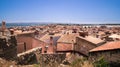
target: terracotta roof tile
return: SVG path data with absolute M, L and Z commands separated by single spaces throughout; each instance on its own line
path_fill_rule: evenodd
M 102 40 L 99 38 L 97 38 L 90 36 L 83 37 L 79 36 L 79 38 L 80 38 L 93 43 L 96 44 L 104 42 L 104 40 Z
M 120 49 L 120 41 L 117 41 L 113 42 L 109 42 L 105 44 L 95 48 L 89 51 L 92 52 L 98 51 L 111 50 L 116 49 Z
M 44 36 L 39 39 L 42 41 L 44 41 L 50 39 L 51 35 L 53 37 L 57 37 L 63 35 L 61 34 L 56 34 L 52 35 L 46 34 Z
M 53 42 L 55 43 L 52 43 L 56 45 L 57 44 L 57 40 L 60 38 L 61 34 L 57 34 L 53 35 L 45 34 L 44 36 L 40 38 L 40 40 L 46 43 L 50 43 L 50 38 L 52 35 L 53 38 Z
M 73 43 L 73 41 L 76 42 L 76 37 L 80 35 L 77 33 L 73 33 L 71 34 L 65 34 L 60 37 L 57 42 L 69 43 Z
M 33 32 L 35 31 L 26 31 L 22 32 L 21 30 L 18 30 L 13 32 L 18 35 L 23 34 L 35 33 Z

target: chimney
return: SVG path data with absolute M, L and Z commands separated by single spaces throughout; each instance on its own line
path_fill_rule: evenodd
M 77 33 L 77 29 L 73 29 L 72 33 Z
M 50 36 L 50 40 L 53 40 L 53 38 L 54 37 Z
M 47 53 L 48 47 L 49 46 L 45 46 L 44 54 L 45 53 Z
M 13 35 L 14 35 L 14 30 L 12 29 L 10 29 L 10 34 Z
M 50 36 L 50 45 L 53 45 L 53 38 L 54 37 Z
M 96 35 L 96 38 L 99 38 L 99 35 Z
M 67 32 L 67 35 L 69 35 L 69 32 Z
M 84 37 L 85 37 L 85 33 L 83 32 L 79 32 L 79 36 Z
M 50 45 L 52 48 L 52 52 L 55 53 L 56 52 L 56 48 L 54 42 L 53 43 L 53 38 L 54 37 L 50 36 Z

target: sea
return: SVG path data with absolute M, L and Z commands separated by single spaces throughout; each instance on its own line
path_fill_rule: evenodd
M 37 25 L 41 26 L 39 25 L 45 25 L 50 23 L 36 23 L 32 22 L 34 23 L 6 23 L 6 27 L 9 28 L 10 27 L 23 26 L 39 26 Z M 1 27 L 1 22 L 0 25 Z
M 20 22 L 22 23 L 18 22 L 20 23 L 16 22 L 18 23 L 6 23 L 6 26 L 7 28 L 19 26 L 38 26 L 51 24 L 62 24 L 60 23 L 47 22 L 39 22 L 41 23 L 33 22 L 28 23 L 30 22 L 26 23 Z M 101 25 L 114 26 L 120 27 L 120 24 L 79 24 L 77 25 L 81 25 L 85 26 L 83 25 L 87 26 L 85 25 L 92 26 L 97 26 Z M 1 27 L 1 22 L 0 25 Z M 63 22 L 63 24 L 64 24 L 64 23 Z

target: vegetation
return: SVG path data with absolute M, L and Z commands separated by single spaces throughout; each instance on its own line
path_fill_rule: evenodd
M 33 67 L 40 67 L 40 64 L 34 64 Z
M 81 67 L 84 63 L 84 61 L 80 59 L 75 59 L 71 64 L 72 67 L 79 67 L 77 66 Z
M 110 67 L 108 63 L 104 60 L 104 57 L 100 57 L 97 61 L 94 62 L 94 67 Z
M 94 65 L 85 58 L 77 58 L 71 63 L 70 67 L 94 67 L 92 66 Z
M 48 65 L 44 65 L 42 66 L 38 63 L 39 64 L 27 65 L 15 65 L 17 64 L 13 61 L 7 61 L 3 59 L 0 58 L 0 67 L 10 67 L 11 66 L 16 67 L 20 66 L 18 67 L 110 67 L 108 63 L 105 61 L 104 57 L 101 57 L 93 63 L 89 61 L 85 58 L 81 58 L 77 57 L 74 56 L 74 59 L 70 64 L 66 65 L 62 64 L 64 65 L 62 65 L 56 62 L 55 63 L 49 62 L 49 64 Z M 68 62 L 69 62 L 69 61 L 68 60 Z

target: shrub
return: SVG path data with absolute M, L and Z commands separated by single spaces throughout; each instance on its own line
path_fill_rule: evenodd
M 72 67 L 81 67 L 84 63 L 85 60 L 81 59 L 75 59 L 71 64 Z
M 101 57 L 96 61 L 94 62 L 94 66 L 97 67 L 109 67 L 108 61 L 107 63 L 103 57 Z

